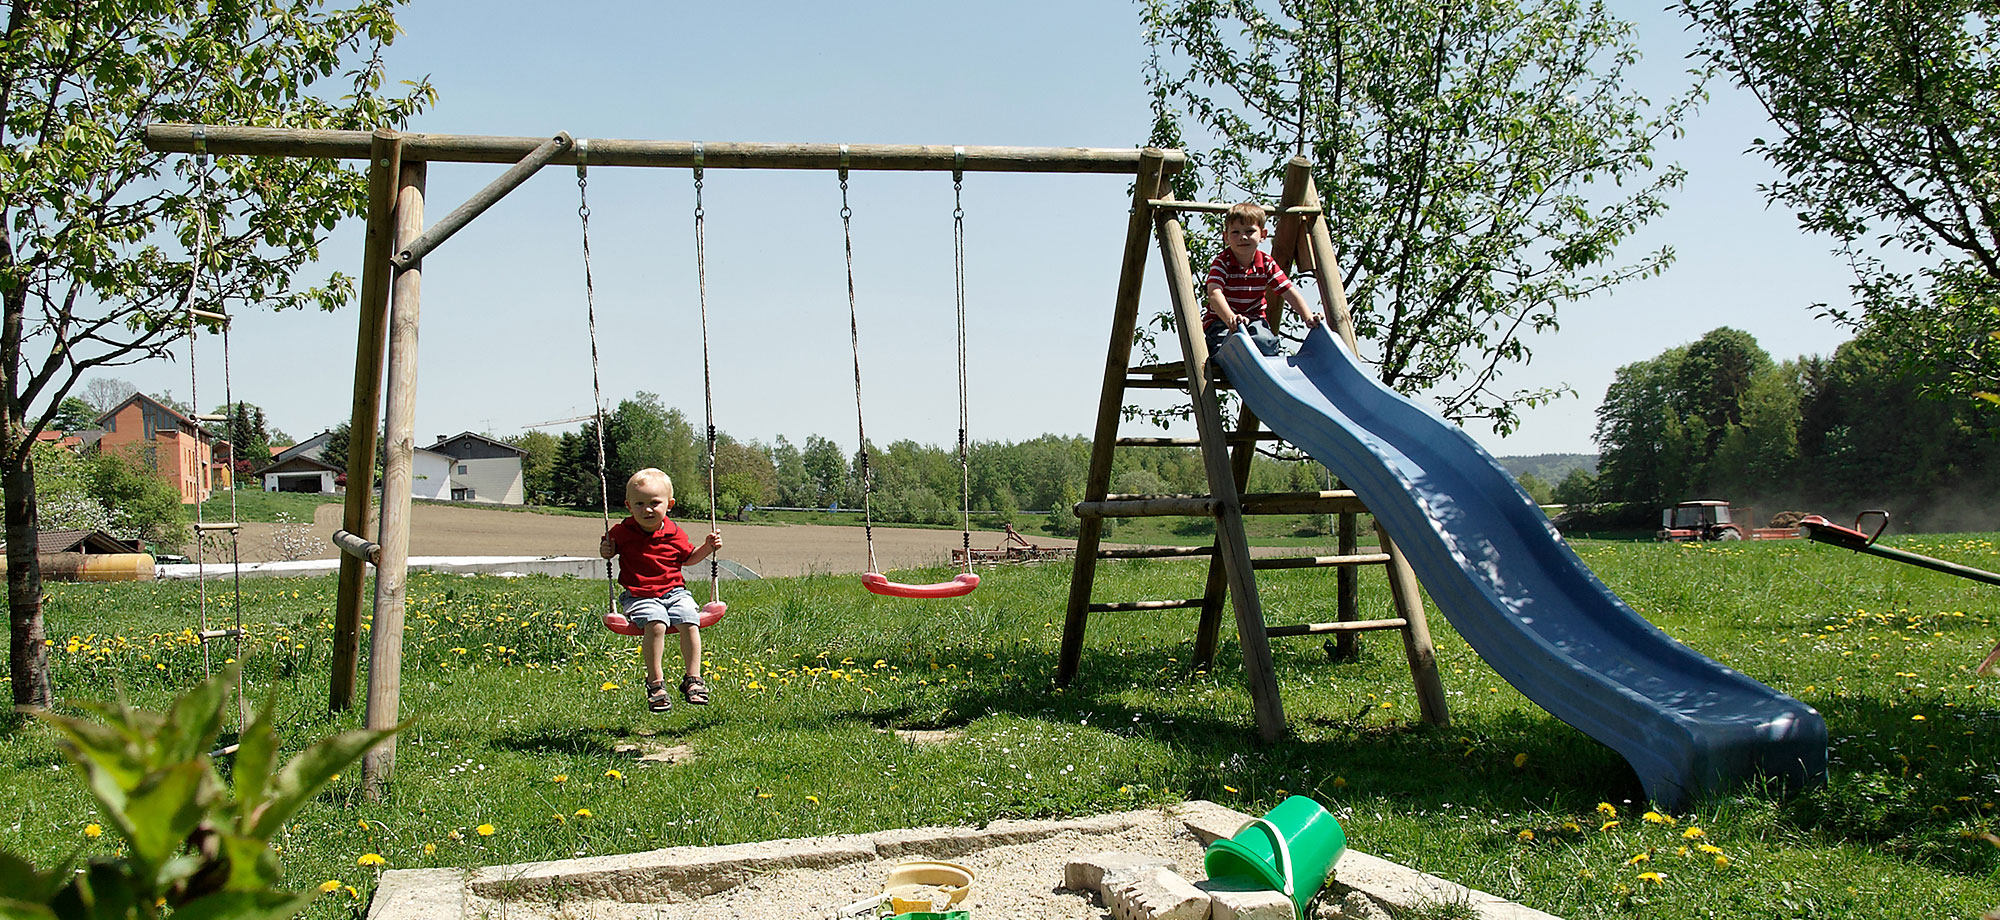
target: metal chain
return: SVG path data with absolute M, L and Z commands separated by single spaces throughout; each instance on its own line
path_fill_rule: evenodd
M 592 378 L 594 427 L 598 465 L 602 521 L 607 534 L 611 526 L 609 514 L 607 456 L 604 431 L 605 419 L 599 371 L 599 353 L 595 320 L 594 293 L 588 225 L 591 212 L 587 200 L 587 140 L 579 139 L 576 146 L 580 220 Z M 607 604 L 610 612 L 618 613 L 613 562 L 608 556 L 604 561 L 607 584 Z
M 972 556 L 970 548 L 970 497 L 968 435 L 969 419 L 968 396 L 968 348 L 964 226 L 964 210 L 962 200 L 964 148 L 955 146 L 953 231 L 957 333 L 958 409 L 959 413 L 958 446 L 961 464 L 962 544 L 965 572 L 972 571 Z
M 695 145 L 693 175 L 695 199 L 693 215 L 702 339 L 705 415 L 707 431 L 707 478 L 711 532 L 717 531 L 716 436 L 712 392 L 712 383 L 706 300 L 705 253 L 705 211 L 703 205 L 704 174 L 702 146 L 698 141 Z M 709 559 L 711 590 L 710 601 L 720 601 L 719 562 L 711 552 Z
M 844 143 L 841 147 L 841 164 L 839 175 L 842 205 L 840 213 L 843 227 L 847 278 L 847 289 L 850 311 L 850 338 L 854 361 L 857 426 L 859 445 L 860 474 L 864 504 L 864 532 L 867 548 L 867 572 L 877 571 L 872 540 L 872 484 L 869 463 L 869 454 L 862 408 L 862 380 L 853 261 L 853 247 L 851 229 L 852 210 L 849 204 L 848 147 Z

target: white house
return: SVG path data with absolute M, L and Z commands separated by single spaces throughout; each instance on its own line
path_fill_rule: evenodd
M 522 463 L 527 451 L 488 437 L 468 431 L 450 437 L 442 436 L 427 449 L 452 457 L 450 499 L 457 501 L 521 505 L 525 495 Z
M 330 494 L 337 492 L 336 477 L 344 472 L 312 455 L 303 453 L 271 464 L 259 471 L 265 492 L 315 493 Z
M 455 461 L 451 456 L 431 449 L 418 447 L 412 450 L 412 497 L 416 499 L 452 500 L 452 471 Z

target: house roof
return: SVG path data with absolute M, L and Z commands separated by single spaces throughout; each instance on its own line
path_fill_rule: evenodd
M 298 455 L 271 464 L 257 470 L 256 474 L 311 472 L 328 471 L 338 473 L 345 471 L 341 468 L 327 463 L 309 455 Z
M 515 452 L 525 457 L 528 452 L 524 449 L 487 436 L 468 431 L 447 437 L 442 435 L 430 448 L 434 450 L 454 442 L 468 439 L 477 440 L 498 447 Z
M 96 530 L 57 530 L 37 532 L 37 555 L 44 555 L 69 552 L 96 553 L 132 553 L 141 551 L 137 541 L 125 541 Z M 0 548 L 4 548 L 5 542 L 0 540 Z
M 196 432 L 199 439 L 211 441 L 216 437 L 189 417 L 145 394 L 136 392 L 112 409 L 99 416 L 97 422 L 102 427 L 109 428 L 109 421 L 127 406 L 136 402 L 156 409 L 168 415 L 182 425 Z

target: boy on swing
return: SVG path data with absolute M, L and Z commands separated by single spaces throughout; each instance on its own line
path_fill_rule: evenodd
M 673 704 L 665 686 L 662 660 L 668 628 L 677 627 L 684 672 L 678 691 L 690 705 L 709 704 L 709 692 L 701 676 L 700 608 L 686 588 L 682 568 L 707 558 L 722 546 L 720 531 L 710 532 L 701 546 L 695 547 L 686 533 L 666 516 L 674 503 L 673 481 L 661 470 L 647 467 L 632 474 L 626 485 L 626 506 L 631 516 L 613 526 L 600 540 L 600 557 L 619 559 L 620 607 L 631 623 L 644 629 L 641 649 L 648 671 L 646 694 L 649 710 L 666 713 Z
M 1320 319 L 1274 259 L 1259 248 L 1266 238 L 1268 213 L 1261 205 L 1248 201 L 1231 206 L 1224 218 L 1224 248 L 1214 257 L 1207 276 L 1203 321 L 1203 329 L 1211 354 L 1220 348 L 1227 335 L 1245 326 L 1261 352 L 1268 356 L 1278 355 L 1278 340 L 1272 326 L 1266 322 L 1265 308 L 1268 294 L 1278 294 L 1309 327 L 1317 327 Z

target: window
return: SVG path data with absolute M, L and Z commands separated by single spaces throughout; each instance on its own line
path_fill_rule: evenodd
M 468 473 L 468 466 L 463 464 L 457 466 L 457 474 L 463 475 Z

